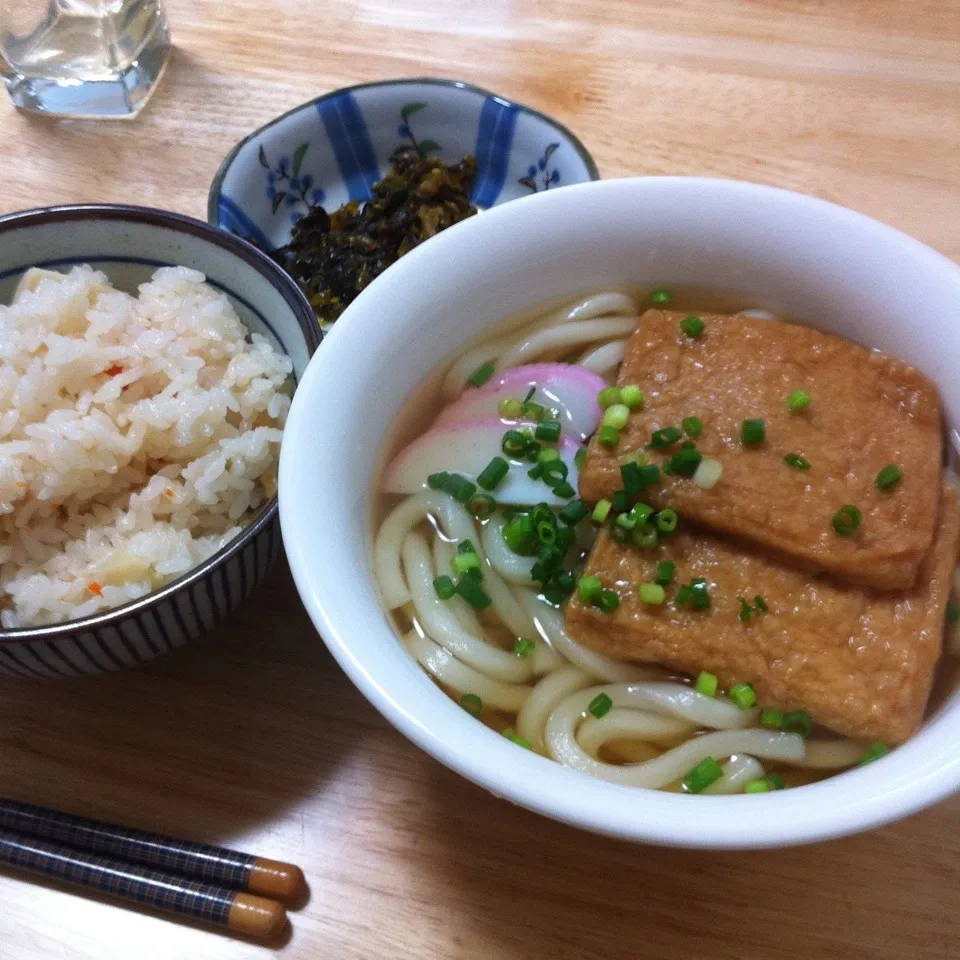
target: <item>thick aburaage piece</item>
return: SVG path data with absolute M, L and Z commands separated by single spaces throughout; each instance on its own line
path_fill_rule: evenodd
M 684 518 L 780 551 L 793 562 L 836 573 L 844 579 L 886 590 L 910 587 L 932 540 L 942 464 L 942 431 L 940 402 L 936 386 L 914 368 L 831 335 L 803 326 L 736 315 L 701 315 L 706 327 L 698 339 L 680 332 L 681 313 L 649 309 L 630 340 L 618 384 L 637 384 L 646 395 L 645 409 L 633 412 L 615 450 L 600 447 L 595 436 L 579 480 L 581 496 L 591 501 L 610 495 L 622 486 L 619 468 L 627 453 L 645 449 L 655 429 L 679 425 L 684 417 L 700 417 L 705 427 L 696 444 L 703 455 L 722 462 L 723 476 L 712 490 L 702 490 L 686 477 L 664 477 L 662 487 L 645 492 L 644 501 L 676 508 Z M 864 518 L 854 537 L 841 538 L 830 527 L 835 511 L 848 503 L 860 509 Z M 741 444 L 741 422 L 755 417 L 766 421 L 766 441 L 756 448 Z M 888 491 L 877 491 L 874 482 L 879 471 L 891 463 L 903 469 L 903 482 Z M 800 388 L 813 396 L 808 410 L 788 413 L 786 396 Z M 806 472 L 790 468 L 782 459 L 789 453 L 801 454 L 813 465 Z M 661 464 L 665 456 L 647 450 L 648 461 Z
M 662 664 L 690 674 L 705 670 L 716 674 L 725 688 L 742 681 L 753 684 L 761 705 L 808 711 L 817 722 L 850 737 L 899 743 L 908 738 L 921 723 L 941 645 L 945 612 L 960 536 L 960 512 L 955 491 L 944 488 L 934 545 L 922 561 L 915 586 L 904 592 L 892 593 L 836 584 L 827 576 L 810 574 L 771 560 L 758 550 L 697 530 L 679 531 L 650 552 L 617 544 L 604 532 L 589 558 L 588 571 L 620 595 L 620 606 L 611 614 L 603 614 L 573 597 L 565 612 L 569 631 L 581 643 L 616 658 Z M 652 582 L 662 559 L 676 563 L 676 576 L 665 606 L 648 606 L 638 600 L 637 582 Z M 673 600 L 679 585 L 701 576 L 708 581 L 711 604 L 708 609 L 677 608 Z M 738 618 L 740 595 L 752 603 L 756 594 L 763 596 L 769 612 L 752 615 L 745 624 Z

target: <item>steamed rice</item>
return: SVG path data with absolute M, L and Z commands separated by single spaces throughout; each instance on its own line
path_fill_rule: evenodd
M 226 297 L 207 284 L 202 273 L 183 267 L 159 268 L 135 298 L 112 287 L 103 273 L 82 265 L 65 274 L 33 269 L 22 278 L 12 305 L 0 308 L 0 621 L 5 628 L 52 623 L 86 616 L 140 597 L 190 570 L 225 545 L 275 492 L 280 440 L 289 404 L 290 361 L 258 334 L 249 335 Z

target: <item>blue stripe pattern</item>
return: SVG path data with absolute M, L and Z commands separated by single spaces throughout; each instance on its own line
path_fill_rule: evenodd
M 477 175 L 471 196 L 472 201 L 479 207 L 488 207 L 495 204 L 505 183 L 518 112 L 517 108 L 496 98 L 490 97 L 485 100 L 481 111 L 475 150 L 477 162 Z
M 339 169 L 347 185 L 350 200 L 363 201 L 371 197 L 374 183 L 381 178 L 374 149 L 362 114 L 353 93 L 346 92 L 317 103 L 317 108 L 336 158 Z
M 266 235 L 257 225 L 240 207 L 236 202 L 221 193 L 218 199 L 218 218 L 219 226 L 251 240 L 264 251 L 272 250 L 274 246 Z

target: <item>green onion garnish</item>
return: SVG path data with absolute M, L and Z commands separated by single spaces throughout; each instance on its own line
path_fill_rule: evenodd
M 633 517 L 631 513 L 624 513 L 617 516 L 615 524 L 625 530 L 630 531 L 634 529 L 637 525 L 638 521 Z
M 765 421 L 761 419 L 748 419 L 743 421 L 741 429 L 741 440 L 744 445 L 751 446 L 755 446 L 763 443 L 765 439 Z
M 689 315 L 680 322 L 680 328 L 683 333 L 692 338 L 698 338 L 703 332 L 705 328 L 705 323 L 701 318 L 695 315 Z
M 607 499 L 602 499 L 597 502 L 591 515 L 591 519 L 594 523 L 603 524 L 606 520 L 612 507 L 611 501 Z
M 519 637 L 514 646 L 514 652 L 518 657 L 526 659 L 532 656 L 535 650 L 535 642 L 525 637 Z
M 638 494 L 644 489 L 644 485 L 642 481 L 641 467 L 634 461 L 628 461 L 619 467 L 623 483 L 623 487 L 627 494 L 631 496 Z
M 887 490 L 900 483 L 903 475 L 901 470 L 898 466 L 890 464 L 884 467 L 877 475 L 875 479 L 875 485 L 878 490 Z
M 667 463 L 672 474 L 689 477 L 694 475 L 703 458 L 701 453 L 696 449 L 692 447 L 683 447 L 674 454 Z
M 574 457 L 574 462 L 578 469 L 582 469 L 587 455 L 587 447 L 581 445 Z
M 546 419 L 540 421 L 537 425 L 535 432 L 535 438 L 541 441 L 553 443 L 558 442 L 561 431 L 561 424 L 555 420 Z
M 573 486 L 564 480 L 564 481 L 553 487 L 553 491 L 556 496 L 565 499 L 573 498 L 577 493 Z
M 510 518 L 503 528 L 502 533 L 503 538 L 510 550 L 517 555 L 528 556 L 535 553 L 538 541 L 532 517 L 529 513 L 519 513 Z
M 688 417 L 682 419 L 681 424 L 684 431 L 688 437 L 695 438 L 702 434 L 703 428 L 703 423 L 698 417 Z
M 595 603 L 599 598 L 602 591 L 602 584 L 599 578 L 594 575 L 589 575 L 580 579 L 577 583 L 578 596 L 583 603 Z
M 674 563 L 669 561 L 663 561 L 658 563 L 656 576 L 654 582 L 662 586 L 667 586 L 672 583 L 674 576 L 676 567 Z
M 498 403 L 498 412 L 503 419 L 515 420 L 519 419 L 522 413 L 522 404 L 519 399 L 512 397 L 502 397 Z
M 706 580 L 703 578 L 697 578 L 691 581 L 690 586 L 692 593 L 693 603 L 694 609 L 706 609 L 710 607 L 710 600 Z
M 954 623 L 960 621 L 960 605 L 953 603 L 948 603 L 945 612 L 945 617 L 947 622 Z
M 610 448 L 615 447 L 619 440 L 619 431 L 614 427 L 607 425 L 602 425 L 598 434 L 598 441 L 600 445 Z
M 838 535 L 845 536 L 851 536 L 860 525 L 862 518 L 861 512 L 856 506 L 847 504 L 841 507 L 833 517 L 831 523 L 833 529 Z
M 540 543 L 550 546 L 556 543 L 557 535 L 557 529 L 555 524 L 545 521 L 541 521 L 536 524 L 537 537 Z
M 543 466 L 539 463 L 526 472 L 528 477 L 533 480 L 538 480 L 542 478 L 543 474 Z
M 786 401 L 786 405 L 789 412 L 798 412 L 804 410 L 809 407 L 812 401 L 811 395 L 806 390 L 798 389 L 787 396 Z
M 536 460 L 540 463 L 545 465 L 551 461 L 558 460 L 560 459 L 560 453 L 556 448 L 548 447 L 538 449 Z
M 438 472 L 428 476 L 427 483 L 429 488 L 436 491 L 442 491 L 450 478 L 450 474 L 446 472 Z
M 698 675 L 695 682 L 695 691 L 707 697 L 715 697 L 718 689 L 718 678 L 713 674 L 706 671 L 701 671 Z
M 536 422 L 543 418 L 546 414 L 545 408 L 540 404 L 532 402 L 526 402 L 522 404 L 522 417 Z
M 485 518 L 491 515 L 496 509 L 496 502 L 493 497 L 485 493 L 482 494 L 478 493 L 469 500 L 468 507 L 472 515 L 478 518 Z
M 659 305 L 669 304 L 672 300 L 672 294 L 670 290 L 661 288 L 653 291 L 650 298 L 652 303 Z
M 631 410 L 636 409 L 642 409 L 645 401 L 644 395 L 638 386 L 634 385 L 628 385 L 620 388 L 620 403 L 626 406 Z
M 781 790 L 785 788 L 785 781 L 782 775 L 777 773 L 773 773 L 768 775 L 765 779 L 770 786 L 771 789 L 776 790 Z
M 693 594 L 692 587 L 688 584 L 686 584 L 681 586 L 676 595 L 675 602 L 677 606 L 684 606 L 691 598 Z
M 466 693 L 460 698 L 459 705 L 468 713 L 475 717 L 479 717 L 483 708 L 482 700 L 478 695 L 471 693 Z
M 554 486 L 567 478 L 569 469 L 566 463 L 558 458 L 552 458 L 541 462 L 543 473 L 544 482 L 549 486 Z
M 753 613 L 753 609 L 742 596 L 738 596 L 737 599 L 740 605 L 740 609 L 738 615 L 739 620 L 744 623 L 748 622 Z
M 569 526 L 574 526 L 586 517 L 589 511 L 585 503 L 581 500 L 575 500 L 563 507 L 558 514 L 558 519 Z
M 638 595 L 641 602 L 647 605 L 662 605 L 665 601 L 665 592 L 663 586 L 653 583 L 644 583 L 638 584 Z
M 456 593 L 462 597 L 471 607 L 479 612 L 485 610 L 492 602 L 490 597 L 485 593 L 477 580 L 469 576 L 462 576 L 456 584 Z
M 744 786 L 744 794 L 756 794 L 768 792 L 772 789 L 770 785 L 765 779 L 760 779 L 756 780 L 750 781 Z
M 533 398 L 536 392 L 536 386 L 530 386 L 530 387 L 522 402 L 525 404 L 529 403 Z
M 651 437 L 650 448 L 657 450 L 664 449 L 680 441 L 682 437 L 681 429 L 671 426 L 654 431 Z
M 635 525 L 644 523 L 654 512 L 652 507 L 642 502 L 639 502 L 631 508 L 629 515 L 634 521 Z
M 478 485 L 488 491 L 495 489 L 506 476 L 509 470 L 509 465 L 507 461 L 501 457 L 495 456 L 481 472 L 477 478 Z
M 625 490 L 617 490 L 612 496 L 613 510 L 618 513 L 626 512 L 629 508 L 629 498 Z
M 625 427 L 629 418 L 630 408 L 620 402 L 612 405 L 605 410 L 602 420 L 602 426 L 611 427 L 619 431 Z
M 600 407 L 605 410 L 611 406 L 620 403 L 620 391 L 618 387 L 613 386 L 601 389 L 597 396 L 597 402 Z
M 775 729 L 782 729 L 785 719 L 785 715 L 783 711 L 778 709 L 762 709 L 760 716 L 760 722 L 762 726 Z
M 503 436 L 501 447 L 502 452 L 508 456 L 515 457 L 521 456 L 525 453 L 530 442 L 529 437 L 519 430 L 507 430 Z
M 764 599 L 761 595 L 755 595 L 754 599 L 755 609 L 757 611 L 764 612 L 768 612 L 768 607 Z
M 659 532 L 668 534 L 674 532 L 677 527 L 679 518 L 677 513 L 673 509 L 667 508 L 658 512 L 656 516 L 656 527 Z
M 699 793 L 718 780 L 723 776 L 723 770 L 719 763 L 711 757 L 706 757 L 683 778 L 682 784 L 687 792 L 695 794 Z
M 799 470 L 809 470 L 811 467 L 811 462 L 801 455 L 794 453 L 789 453 L 784 458 L 784 463 L 793 468 Z
M 889 747 L 881 740 L 870 745 L 858 762 L 858 766 L 864 766 L 885 755 L 889 752 Z
M 530 439 L 525 454 L 527 461 L 533 463 L 539 462 L 540 455 L 543 451 L 542 445 L 538 442 Z
M 433 585 L 438 597 L 442 600 L 448 600 L 455 594 L 455 585 L 452 579 L 446 575 L 440 575 L 433 580 Z
M 512 727 L 507 727 L 502 731 L 502 735 L 507 739 L 513 743 L 528 750 L 532 749 L 530 742 L 525 738 L 517 734 Z
M 476 552 L 458 554 L 453 559 L 451 565 L 454 571 L 458 576 L 462 576 L 471 571 L 476 571 L 482 581 L 482 565 L 479 556 Z
M 588 706 L 588 711 L 595 717 L 599 719 L 606 715 L 613 706 L 613 702 L 608 694 L 602 692 L 593 698 Z
M 495 371 L 495 365 L 491 362 L 486 362 L 477 368 L 467 379 L 467 383 L 474 387 L 480 387 L 488 381 Z
M 616 610 L 620 602 L 619 594 L 614 591 L 608 590 L 602 590 L 596 604 L 603 613 L 610 613 Z
M 785 732 L 798 734 L 804 738 L 808 737 L 812 729 L 813 721 L 809 714 L 803 711 L 791 711 L 784 714 L 784 718 L 782 728 Z
M 631 542 L 640 549 L 648 550 L 656 548 L 659 542 L 659 536 L 655 527 L 648 524 L 642 524 L 635 527 L 630 536 Z
M 752 685 L 745 683 L 739 683 L 732 686 L 729 691 L 729 696 L 736 706 L 742 710 L 746 710 L 751 708 L 757 703 L 757 697 Z

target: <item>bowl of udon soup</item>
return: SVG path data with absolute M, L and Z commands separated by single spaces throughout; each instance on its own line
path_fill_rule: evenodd
M 632 840 L 696 847 L 770 847 L 835 837 L 893 820 L 939 800 L 960 786 L 957 607 L 953 595 L 960 528 L 951 425 L 960 417 L 960 387 L 951 373 L 959 362 L 960 269 L 937 253 L 879 222 L 819 200 L 759 185 L 693 178 L 646 178 L 579 185 L 512 203 L 461 224 L 410 254 L 360 295 L 310 364 L 292 406 L 280 467 L 281 517 L 287 552 L 300 594 L 322 637 L 354 683 L 399 730 L 437 759 L 497 795 L 570 824 Z
M 0 673 L 29 679 L 89 674 L 139 664 L 181 646 L 225 617 L 262 581 L 280 549 L 276 484 L 280 442 L 294 387 L 320 337 L 314 315 L 297 287 L 273 262 L 247 243 L 190 218 L 147 208 L 91 205 L 33 210 L 0 219 Z

